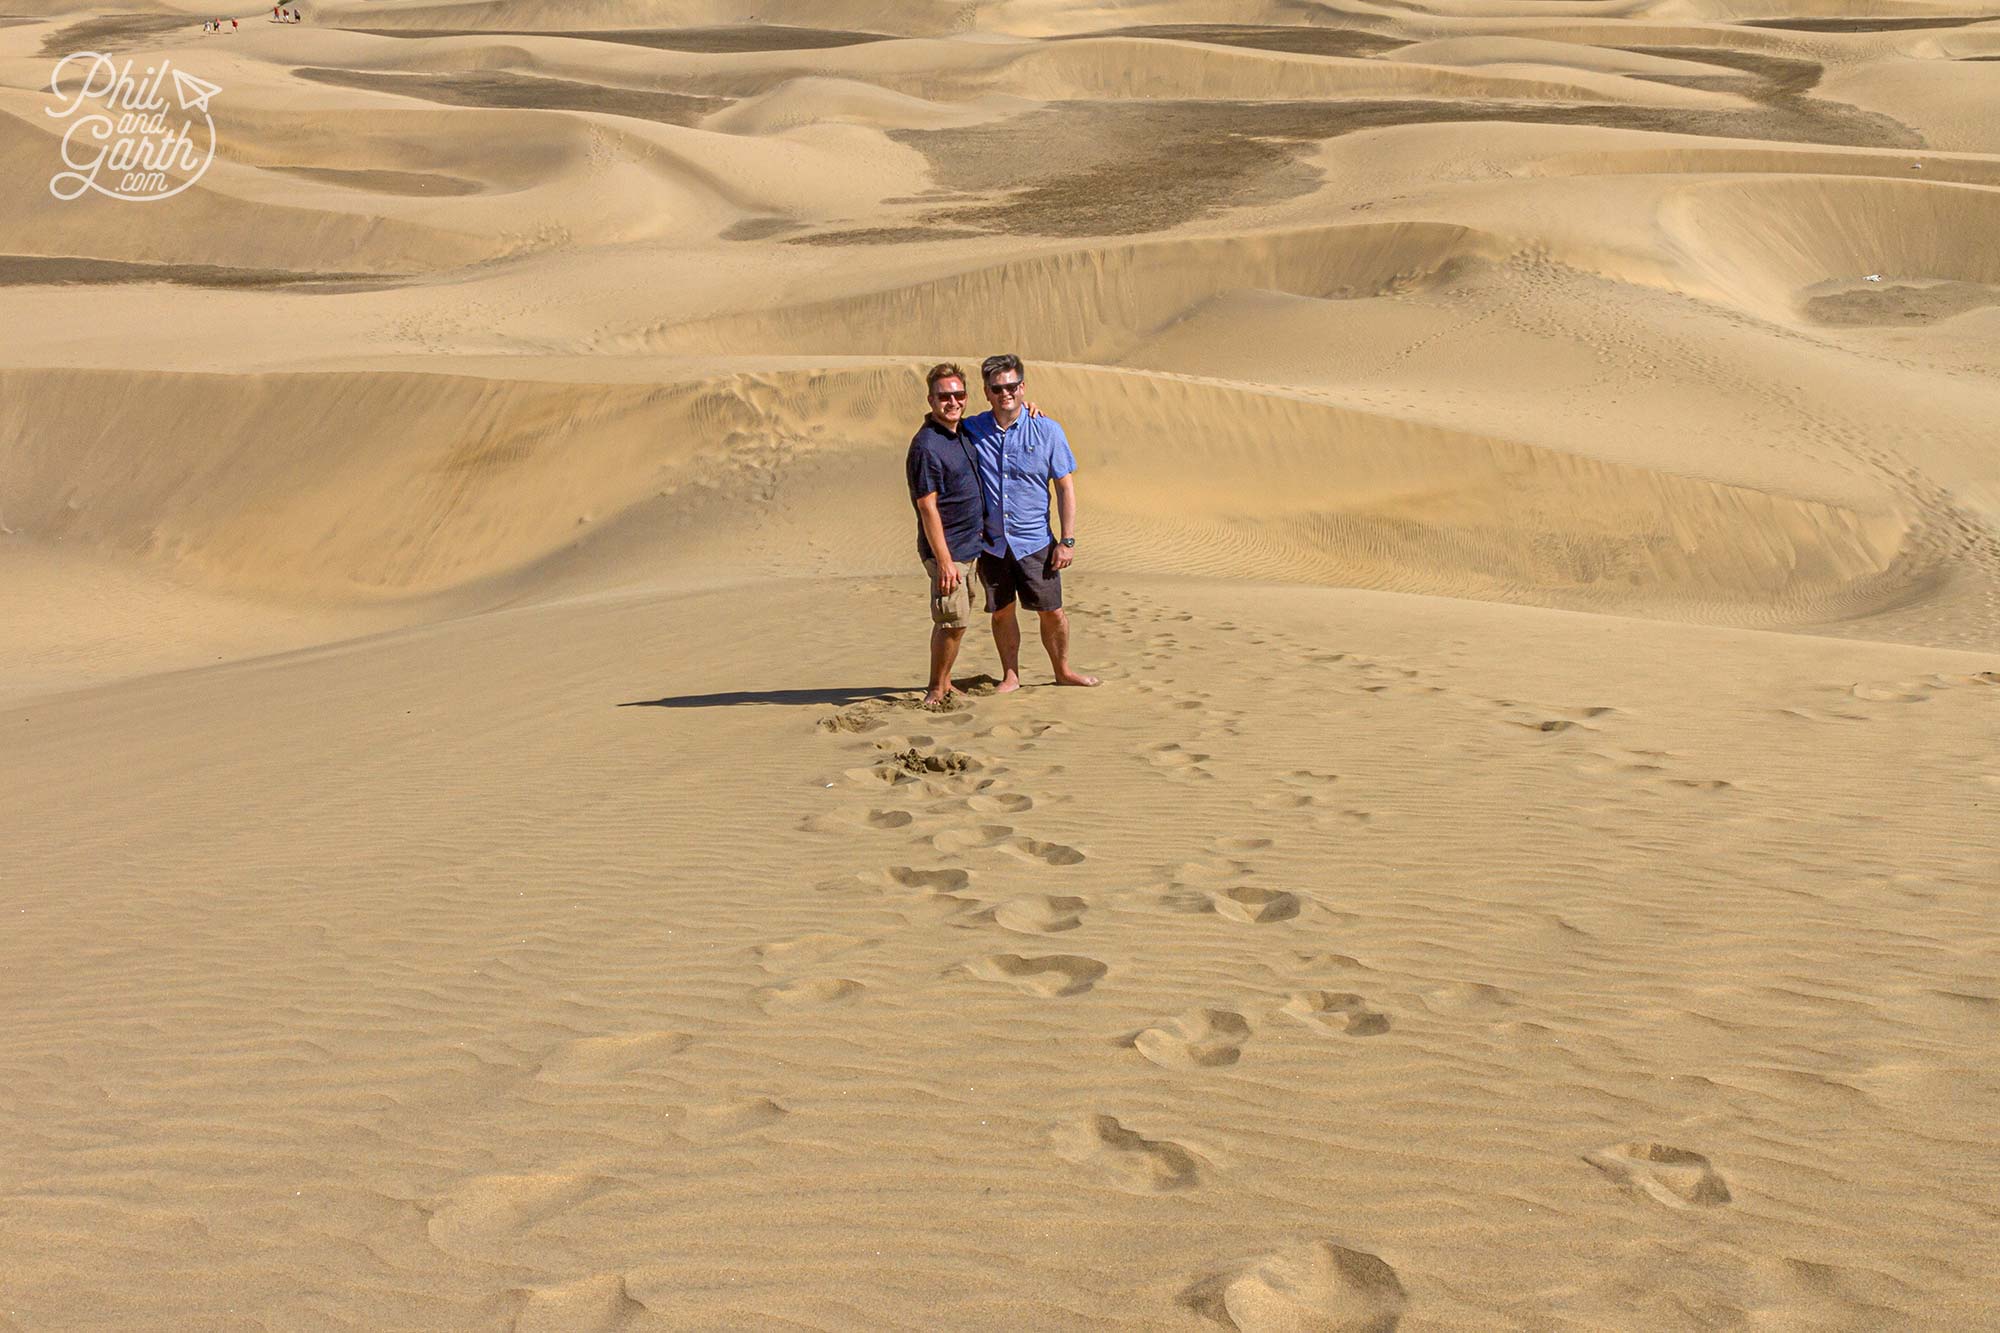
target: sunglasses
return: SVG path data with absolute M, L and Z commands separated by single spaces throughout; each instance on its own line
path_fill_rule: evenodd
M 957 391 L 934 391 L 933 396 L 941 400 L 962 400 L 967 397 L 967 393 L 964 389 Z
M 1023 387 L 1023 381 L 1017 381 L 1006 383 L 993 382 L 987 385 L 988 391 L 996 395 L 1009 395 L 1020 392 Z

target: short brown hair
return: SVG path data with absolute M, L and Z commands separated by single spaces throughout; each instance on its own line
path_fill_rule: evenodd
M 938 381 L 947 378 L 958 378 L 962 384 L 966 382 L 966 375 L 955 363 L 938 363 L 927 372 L 927 393 L 934 391 Z
M 1025 371 L 1022 361 L 1015 353 L 1003 353 L 986 358 L 982 365 L 982 383 L 990 383 L 995 375 L 1011 370 L 1024 377 Z

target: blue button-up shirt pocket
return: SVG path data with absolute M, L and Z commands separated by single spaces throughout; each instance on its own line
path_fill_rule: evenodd
M 1038 442 L 1029 442 L 1007 452 L 1002 461 L 1010 482 L 1017 481 L 1030 485 L 1045 484 L 1049 478 L 1048 470 L 1049 454 L 1046 446 Z

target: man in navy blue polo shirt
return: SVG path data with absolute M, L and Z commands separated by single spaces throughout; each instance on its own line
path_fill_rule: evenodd
M 966 378 L 958 366 L 943 362 L 927 372 L 929 412 L 908 449 L 906 472 L 911 500 L 918 514 L 918 551 L 929 576 L 932 623 L 929 684 L 924 704 L 940 705 L 954 692 L 950 675 L 971 615 L 970 588 L 981 545 L 984 507 L 972 445 L 962 428 L 967 392 Z
M 964 431 L 975 447 L 984 508 L 979 567 L 1003 673 L 999 693 L 1019 689 L 1020 633 L 1015 603 L 1039 613 L 1041 637 L 1059 685 L 1095 686 L 1099 679 L 1076 671 L 1070 666 L 1068 617 L 1062 608 L 1061 571 L 1072 563 L 1076 541 L 1075 460 L 1063 431 L 1051 418 L 1026 413 L 1023 362 L 1012 353 L 988 357 L 981 366 L 985 394 L 992 410 L 964 421 Z M 1054 486 L 1061 538 L 1050 527 L 1050 485 Z

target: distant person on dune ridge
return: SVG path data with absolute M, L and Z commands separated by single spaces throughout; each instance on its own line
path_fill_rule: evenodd
M 1076 462 L 1064 432 L 1054 420 L 1026 409 L 1025 369 L 1018 355 L 1004 353 L 987 358 L 982 365 L 983 385 L 991 410 L 964 421 L 961 433 L 970 438 L 976 460 L 984 513 L 978 567 L 1002 669 L 1001 694 L 1019 689 L 1020 630 L 1015 604 L 1039 613 L 1040 633 L 1058 685 L 1096 686 L 1099 679 L 1074 670 L 1069 661 L 1069 625 L 1062 598 L 1061 571 L 1072 564 L 1076 545 Z M 1050 484 L 1062 535 L 1058 538 L 1050 525 Z
M 962 427 L 968 389 L 963 371 L 953 363 L 939 363 L 926 372 L 928 413 L 910 445 L 906 460 L 906 479 L 918 519 L 918 552 L 930 579 L 931 631 L 928 688 L 923 700 L 926 706 L 942 705 L 954 692 L 950 674 L 971 616 L 970 589 L 984 521 L 982 496 L 975 455 Z

